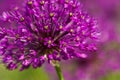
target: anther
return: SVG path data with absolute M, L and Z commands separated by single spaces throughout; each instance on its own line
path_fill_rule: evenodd
M 21 17 L 20 20 L 22 23 L 24 21 L 24 17 Z
M 70 11 L 69 16 L 73 16 L 73 13 L 71 12 Z
M 44 26 L 44 30 L 45 28 L 47 31 L 48 27 L 49 26 Z
M 50 40 L 48 40 L 48 44 L 51 44 L 53 42 Z
M 77 41 L 81 40 L 80 39 L 77 35 L 76 40 Z
M 70 2 L 68 1 L 70 0 L 65 0 L 66 3 Z
M 73 33 L 75 31 L 72 29 L 70 29 L 70 32 Z
M 51 13 L 49 14 L 51 18 L 52 17 L 54 16 L 54 13 Z
M 18 34 L 16 34 L 15 37 L 18 38 L 21 36 Z
M 61 25 L 60 24 L 59 29 L 62 29 L 64 27 Z
M 45 2 L 43 0 L 39 2 L 41 3 L 39 4 L 44 5 Z
M 34 3 L 32 1 L 28 1 L 28 5 L 32 5 Z

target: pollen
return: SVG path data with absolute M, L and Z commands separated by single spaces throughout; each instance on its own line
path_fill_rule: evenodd
M 85 17 L 81 15 L 81 18 L 84 19 L 85 19 Z
M 48 44 L 51 44 L 53 42 L 50 40 L 48 40 Z
M 66 3 L 70 2 L 68 1 L 70 0 L 65 0 Z
M 20 20 L 22 23 L 24 21 L 24 17 L 21 17 Z
M 31 1 L 29 1 L 28 4 L 31 5 L 34 3 Z
M 76 5 L 75 4 L 72 5 L 75 9 Z
M 47 31 L 48 27 L 49 26 L 44 26 L 44 30 L 45 28 Z
M 51 13 L 49 14 L 51 18 L 52 17 L 54 16 L 54 13 Z
M 73 33 L 75 31 L 72 29 L 70 29 L 70 32 Z
M 43 5 L 46 3 L 44 1 L 40 1 L 40 4 Z
M 75 40 L 78 41 L 81 39 L 77 36 Z
M 73 13 L 71 12 L 68 14 L 71 16 L 73 16 Z
M 62 29 L 64 27 L 61 25 L 60 24 L 59 29 Z
M 16 34 L 15 37 L 18 38 L 21 36 L 18 34 Z

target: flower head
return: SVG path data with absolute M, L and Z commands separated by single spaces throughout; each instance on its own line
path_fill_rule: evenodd
M 4 20 L 11 23 L 11 25 L 3 28 L 2 26 L 0 29 L 0 54 L 3 62 L 7 67 L 7 68 L 11 70 L 16 69 L 20 64 L 21 66 L 20 70 L 23 70 L 27 68 L 31 65 L 35 68 L 40 67 L 45 61 L 46 60 L 50 63 L 54 62 L 55 61 L 59 61 L 62 59 L 67 60 L 75 57 L 80 58 L 87 58 L 87 54 L 92 51 L 96 51 L 96 47 L 93 45 L 93 41 L 97 38 L 98 34 L 96 27 L 97 27 L 97 23 L 95 19 L 91 17 L 83 10 L 80 2 L 76 0 L 29 0 L 25 2 L 25 8 L 20 9 L 15 7 L 14 11 L 6 12 L 3 13 L 3 20 Z

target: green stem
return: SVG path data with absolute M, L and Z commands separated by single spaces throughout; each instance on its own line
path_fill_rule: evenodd
M 56 72 L 59 78 L 59 80 L 64 80 L 64 78 L 59 64 L 56 64 L 55 67 Z

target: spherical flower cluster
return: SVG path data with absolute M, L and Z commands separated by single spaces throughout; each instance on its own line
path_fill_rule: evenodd
M 3 12 L 2 20 L 9 22 L 11 25 L 5 27 L 1 27 L 0 30 L 0 56 L 2 60 L 2 62 L 6 65 L 8 69 L 12 70 L 16 69 L 20 64 L 20 70 L 28 69 L 31 65 L 34 68 L 40 67 L 45 61 L 46 59 L 49 63 L 53 63 L 57 61 L 63 60 L 67 60 L 75 57 L 80 58 L 87 58 L 87 54 L 92 51 L 95 51 L 96 49 L 95 45 L 93 44 L 97 38 L 98 34 L 97 29 L 97 23 L 95 19 L 91 17 L 83 10 L 80 2 L 76 0 L 29 0 L 25 2 L 25 7 L 23 8 L 15 8 L 14 11 L 7 12 Z

